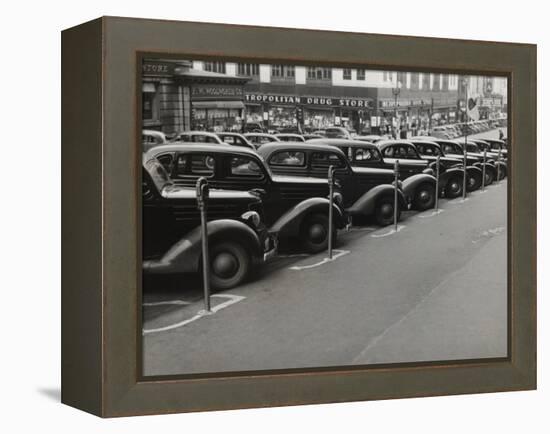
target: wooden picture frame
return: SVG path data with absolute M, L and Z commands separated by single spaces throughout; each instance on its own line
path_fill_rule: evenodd
M 105 17 L 62 31 L 62 402 L 91 413 L 105 417 L 412 397 L 536 389 L 536 45 L 215 24 Z M 303 64 L 324 64 L 381 69 L 489 74 L 508 76 L 509 134 L 512 143 L 509 173 L 508 212 L 509 358 L 493 360 L 467 360 L 449 363 L 412 363 L 366 367 L 291 370 L 146 379 L 140 375 L 141 297 L 140 192 L 139 147 L 141 123 L 139 88 L 141 61 L 147 55 L 196 58 L 252 59 L 267 63 L 279 60 Z

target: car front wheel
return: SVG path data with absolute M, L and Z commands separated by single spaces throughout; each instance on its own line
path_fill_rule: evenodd
M 378 200 L 375 210 L 375 218 L 377 223 L 382 226 L 387 226 L 394 223 L 394 196 L 384 196 Z M 401 211 L 399 204 L 398 203 L 397 212 L 397 219 L 399 222 Z
M 413 206 L 416 210 L 423 211 L 434 207 L 435 201 L 435 186 L 425 183 L 419 186 L 415 191 L 415 195 L 413 201 Z
M 317 253 L 327 249 L 328 247 L 328 241 L 329 227 L 328 216 L 323 214 L 313 214 L 305 219 L 301 225 L 299 237 L 304 250 L 310 253 Z M 333 240 L 336 240 L 336 231 L 333 226 Z
M 211 284 L 213 288 L 221 290 L 233 288 L 246 280 L 251 268 L 251 256 L 241 244 L 233 241 L 224 241 L 213 245 L 209 251 Z

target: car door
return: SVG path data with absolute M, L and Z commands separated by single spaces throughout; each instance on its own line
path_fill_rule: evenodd
M 329 167 L 333 165 L 335 172 L 335 177 L 338 181 L 341 189 L 345 197 L 355 197 L 355 192 L 354 175 L 348 161 L 342 156 L 330 151 L 311 151 L 309 161 L 309 172 L 311 177 L 327 179 Z

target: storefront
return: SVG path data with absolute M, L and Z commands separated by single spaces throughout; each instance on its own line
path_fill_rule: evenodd
M 247 93 L 245 99 L 247 118 L 247 122 L 253 123 L 262 121 L 265 129 L 280 129 L 298 127 L 303 130 L 312 131 L 337 125 L 360 131 L 365 124 L 369 125 L 371 113 L 373 109 L 373 100 L 366 98 L 356 98 L 321 96 L 308 96 Z

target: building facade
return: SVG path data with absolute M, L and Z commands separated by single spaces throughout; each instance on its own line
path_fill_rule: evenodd
M 506 108 L 506 79 L 489 77 L 469 77 L 468 84 L 460 76 L 449 74 L 301 66 L 295 65 L 197 61 L 184 61 L 156 60 L 143 63 L 143 110 L 144 128 L 159 129 L 169 134 L 177 131 L 202 129 L 214 131 L 227 130 L 242 131 L 247 124 L 267 130 L 313 131 L 331 126 L 342 126 L 360 133 L 388 133 L 395 128 L 414 134 L 430 130 L 433 126 L 463 121 L 466 93 L 480 95 L 480 113 L 487 119 Z

